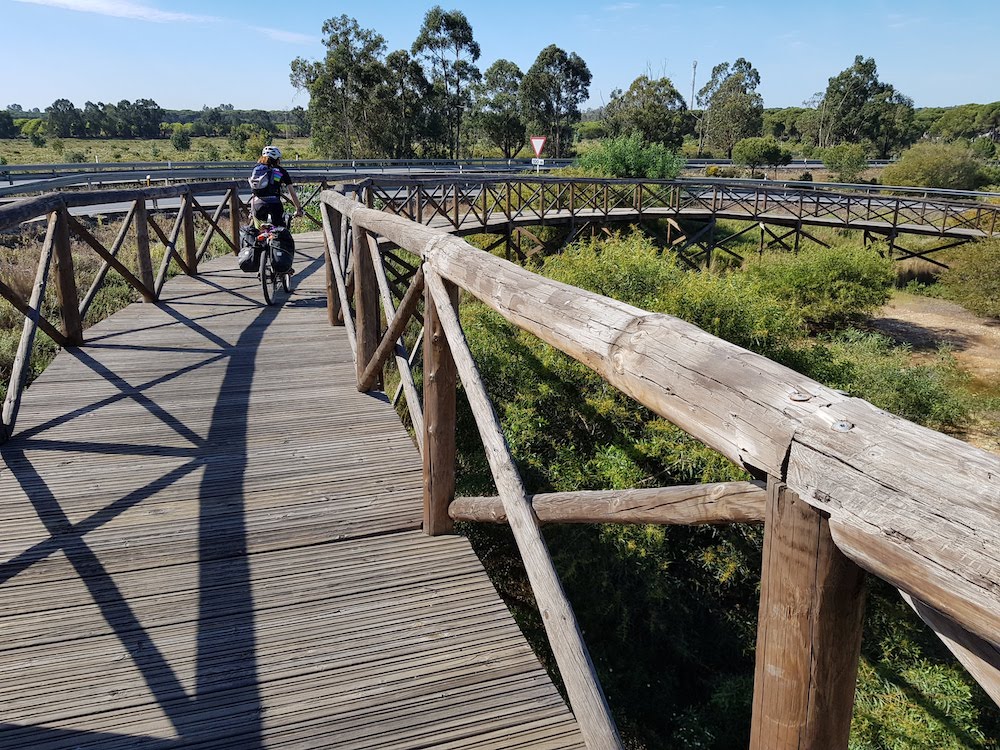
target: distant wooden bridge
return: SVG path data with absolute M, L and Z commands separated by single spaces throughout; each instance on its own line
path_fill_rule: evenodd
M 106 194 L 47 196 L 0 209 L 0 231 L 42 215 L 47 222 L 31 293 L 0 285 L 0 294 L 25 315 L 24 333 L 4 402 L 0 476 L 0 626 L 0 746 L 16 748 L 335 747 L 354 748 L 616 748 L 621 744 L 588 653 L 539 531 L 540 522 L 759 523 L 766 525 L 751 748 L 844 748 L 847 744 L 861 634 L 864 570 L 892 582 L 996 700 L 1000 701 L 1000 458 L 901 420 L 683 323 L 538 277 L 429 224 L 517 193 L 516 183 L 462 196 L 446 182 L 411 186 L 405 198 L 369 182 L 316 192 L 323 232 L 299 235 L 298 286 L 279 308 L 263 307 L 254 277 L 239 273 L 230 255 L 238 236 L 239 184 L 197 185 L 118 193 L 133 206 L 111 243 L 67 213 L 71 201 L 109 202 Z M 759 477 L 752 483 L 528 497 L 460 329 L 460 290 L 598 371 L 606 380 Z M 567 709 L 490 584 L 466 541 L 449 533 L 455 520 L 511 524 L 569 697 Z M 499 492 L 495 498 L 455 498 L 455 397 L 459 379 L 470 401 Z M 85 330 L 82 322 L 112 269 L 146 299 Z M 29 389 L 24 389 L 39 328 L 66 348 Z M 105 261 L 93 280 L 77 278 L 71 235 Z M 161 190 L 182 198 L 171 228 L 149 213 L 147 201 Z M 198 196 L 222 189 L 226 196 L 213 214 L 201 207 Z M 412 439 L 390 405 L 405 397 Z M 590 188 L 564 188 L 587 196 L 591 215 L 604 210 Z M 385 395 L 386 363 L 394 363 L 395 397 Z M 545 197 L 520 201 L 540 219 Z M 422 357 L 422 399 L 410 369 Z M 478 214 L 506 237 L 495 210 Z M 573 220 L 592 218 L 574 203 Z M 204 260 L 214 242 L 222 257 Z

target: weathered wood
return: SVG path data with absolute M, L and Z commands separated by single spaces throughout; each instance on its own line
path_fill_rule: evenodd
M 155 290 L 158 297 L 166 280 L 171 260 L 176 260 L 179 265 L 183 268 L 184 264 L 176 250 L 177 241 L 184 223 L 184 211 L 179 209 L 171 233 L 169 237 L 157 276 L 155 284 Z M 194 275 L 190 273 L 187 275 Z
M 343 325 L 343 317 L 340 309 L 341 304 L 334 267 L 334 263 L 340 264 L 341 247 L 342 239 L 340 214 L 332 209 L 328 204 L 320 202 L 320 207 L 323 224 L 323 231 L 325 251 L 324 256 L 327 297 L 327 310 L 329 323 L 333 326 Z
M 81 303 L 80 310 L 81 318 L 85 318 L 92 303 L 101 287 L 111 266 L 108 262 L 105 262 L 96 274 L 84 299 Z M 127 236 L 135 215 L 136 203 L 133 203 L 128 213 L 120 226 L 118 234 L 110 250 L 111 255 L 117 256 Z
M 231 243 L 235 254 L 238 254 L 240 246 L 241 238 L 240 234 L 241 222 L 242 205 L 237 188 L 233 187 L 228 190 L 227 197 L 229 208 L 230 231 Z
M 358 387 L 360 391 L 369 391 L 379 379 L 382 368 L 386 361 L 400 343 L 400 339 L 420 301 L 424 286 L 422 271 L 418 271 L 397 309 L 393 309 L 392 301 L 388 297 L 388 284 L 382 295 L 385 315 L 391 320 L 361 377 Z
M 528 500 L 540 523 L 602 523 L 675 525 L 753 523 L 763 523 L 766 495 L 763 482 L 732 482 L 645 489 L 548 493 L 529 496 Z M 454 521 L 506 523 L 507 519 L 501 499 L 497 497 L 459 497 L 449 505 L 449 514 Z
M 144 286 L 149 290 L 152 297 L 149 301 L 156 300 L 156 280 L 153 276 L 153 259 L 149 249 L 149 213 L 146 209 L 146 199 L 136 201 L 129 216 L 135 218 L 135 231 L 136 261 L 139 272 L 139 278 Z M 117 252 L 113 248 L 112 253 Z
M 451 294 L 436 272 L 425 267 L 425 281 L 430 298 L 426 313 L 429 320 L 431 306 L 436 309 L 438 323 L 445 333 L 477 424 L 496 485 L 501 497 L 551 645 L 568 693 L 570 703 L 589 748 L 621 748 L 621 742 L 572 610 L 559 581 L 502 431 L 467 345 L 455 310 L 450 302 Z M 428 341 L 424 365 L 435 342 Z M 428 339 L 435 334 L 429 327 Z M 425 455 L 430 452 L 429 442 Z
M 188 192 L 182 198 L 181 211 L 183 215 L 184 249 L 184 263 L 186 267 L 185 271 L 190 275 L 197 275 L 198 253 L 198 248 L 196 243 L 194 217 L 193 208 L 194 198 L 192 193 Z
M 140 253 L 139 269 L 144 278 L 138 278 L 91 234 L 87 229 L 70 215 L 69 220 L 70 226 L 75 234 L 103 258 L 108 265 L 112 267 L 130 284 L 138 291 L 146 302 L 155 301 L 155 295 L 152 288 L 152 271 L 149 259 L 147 243 L 147 252 L 144 265 L 142 262 Z M 148 283 L 144 280 L 148 275 Z
M 196 256 L 196 262 L 200 263 L 208 251 L 208 247 L 216 233 L 232 247 L 234 254 L 239 252 L 239 245 L 232 245 L 229 237 L 219 225 L 220 218 L 227 205 L 226 200 L 223 200 L 216 209 L 213 215 L 209 216 L 203 207 L 196 200 L 192 199 L 195 207 L 206 221 L 209 223 L 209 227 L 198 246 Z
M 804 501 L 830 514 L 831 532 L 839 547 L 856 563 L 917 597 L 991 643 L 1000 638 L 1000 608 L 994 587 L 1000 571 L 1000 502 L 997 495 L 1000 457 L 888 415 L 750 352 L 717 339 L 688 324 L 668 316 L 650 314 L 633 307 L 542 278 L 436 231 L 346 203 L 342 209 L 377 233 L 414 252 L 421 252 L 433 268 L 511 321 L 591 367 L 613 385 L 757 475 L 783 476 Z M 943 519 L 940 507 L 953 507 L 963 521 Z M 836 424 L 856 424 L 864 416 L 865 428 L 839 432 Z M 912 462 L 912 455 L 933 456 L 932 460 Z M 337 197 L 324 192 L 324 198 L 337 204 Z
M 354 322 L 350 309 L 348 291 L 343 271 L 340 265 L 340 259 L 334 255 L 330 257 L 332 264 L 330 268 L 334 275 L 340 301 L 340 317 L 343 321 L 354 360 L 357 361 L 357 346 Z M 331 249 L 339 247 L 334 237 L 329 214 L 330 208 L 324 202 L 324 223 L 323 228 L 325 245 Z M 346 242 L 346 232 L 341 232 L 340 236 Z
M 13 433 L 30 365 L 30 360 L 35 334 L 42 318 L 40 312 L 45 293 L 50 267 L 59 228 L 58 211 L 50 214 L 45 241 L 40 256 L 31 296 L 29 300 L 18 348 L 11 366 L 11 373 L 3 406 L 0 424 L 3 441 L 7 440 Z
M 377 284 L 368 248 L 367 229 L 354 225 L 353 230 L 353 253 L 355 276 L 355 327 L 357 343 L 357 377 L 359 384 L 364 374 L 364 370 L 374 355 L 380 338 L 380 317 Z M 378 387 L 381 387 L 381 371 L 377 379 Z
M 900 592 L 903 599 L 938 636 L 946 646 L 997 705 L 1000 706 L 1000 648 L 972 634 L 945 616 L 904 592 Z
M 0 296 L 7 300 L 17 310 L 27 317 L 33 316 L 36 312 L 29 303 L 22 299 L 18 293 L 0 279 Z M 69 342 L 61 331 L 42 316 L 38 314 L 38 326 L 60 346 L 70 346 Z
M 837 549 L 830 535 L 827 520 L 778 480 L 769 480 L 763 555 L 750 749 L 755 750 L 843 750 L 848 744 L 862 631 L 864 593 L 863 572 Z
M 54 239 L 54 277 L 63 325 L 63 332 L 70 345 L 79 345 L 83 343 L 82 320 L 79 310 L 80 304 L 76 286 L 74 266 L 69 231 L 69 214 L 64 206 L 56 210 L 57 218 Z
M 453 523 L 448 513 L 448 507 L 454 497 L 456 480 L 456 430 L 457 370 L 448 337 L 441 322 L 439 307 L 431 297 L 430 291 L 425 287 L 425 343 L 424 347 L 423 406 L 423 529 L 430 536 L 452 533 Z M 457 308 L 459 303 L 458 290 L 452 286 L 447 288 L 440 304 Z
M 830 514 L 830 530 L 838 546 L 856 562 L 996 646 L 1000 646 L 1000 522 L 1000 457 L 974 448 L 965 443 L 881 411 L 857 398 L 819 411 L 800 425 L 789 452 L 788 481 L 807 502 Z

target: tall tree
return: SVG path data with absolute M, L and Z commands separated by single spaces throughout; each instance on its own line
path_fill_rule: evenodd
M 830 79 L 819 106 L 819 145 L 823 147 L 842 142 L 859 143 L 870 146 L 879 158 L 886 158 L 906 145 L 913 117 L 913 101 L 898 92 L 889 84 L 879 81 L 875 59 L 857 55 L 852 66 Z
M 756 90 L 760 83 L 760 74 L 745 58 L 739 58 L 733 63 L 720 63 L 713 68 L 710 80 L 698 93 L 697 101 L 704 111 L 701 122 L 700 137 L 700 148 L 705 143 L 724 150 L 727 156 L 731 158 L 733 146 L 742 139 L 761 135 L 763 125 L 763 100 Z
M 47 132 L 53 137 L 71 137 L 84 135 L 84 131 L 82 114 L 70 100 L 62 98 L 57 100 L 45 110 L 47 117 Z
M 571 136 L 571 125 L 580 119 L 580 104 L 588 98 L 592 76 L 584 60 L 575 53 L 567 53 L 554 44 L 543 49 L 525 75 L 521 85 L 520 96 L 525 118 L 534 127 L 539 127 L 554 145 L 554 156 L 559 159 L 564 153 L 564 144 Z
M 418 36 L 411 48 L 411 54 L 421 57 L 425 62 L 431 81 L 442 89 L 450 135 L 449 148 L 452 158 L 459 158 L 463 115 L 470 103 L 469 87 L 480 79 L 480 70 L 474 65 L 480 56 L 480 46 L 474 39 L 472 27 L 464 13 L 458 10 L 445 11 L 439 6 L 433 6 L 426 14 Z
M 474 114 L 475 122 L 490 143 L 500 148 L 505 158 L 510 159 L 520 150 L 525 141 L 526 127 L 521 117 L 519 98 L 519 91 L 524 75 L 516 64 L 506 59 L 499 59 L 485 71 L 481 84 L 475 87 L 475 105 Z
M 433 119 L 431 103 L 432 86 L 426 78 L 421 65 L 404 50 L 397 50 L 388 55 L 385 61 L 386 75 L 374 92 L 382 126 L 378 132 L 378 150 L 390 158 L 411 158 L 416 154 L 416 150 L 431 133 Z
M 690 129 L 690 119 L 684 99 L 667 77 L 652 80 L 645 74 L 635 79 L 627 91 L 623 93 L 619 90 L 612 93 L 610 102 L 605 108 L 604 117 L 607 131 L 614 136 L 638 133 L 647 143 L 660 143 L 675 151 L 682 144 L 684 136 Z
M 313 142 L 320 151 L 328 156 L 354 158 L 356 149 L 365 150 L 373 118 L 369 108 L 371 93 L 375 86 L 385 75 L 381 57 L 386 47 L 384 38 L 374 30 L 361 28 L 356 20 L 344 14 L 337 18 L 329 19 L 323 24 L 324 44 L 328 48 L 324 62 L 308 61 L 297 57 L 291 64 L 291 81 L 296 88 L 308 90 L 310 95 L 309 113 Z

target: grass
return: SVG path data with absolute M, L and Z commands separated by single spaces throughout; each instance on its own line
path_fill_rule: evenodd
M 0 151 L 11 165 L 80 162 L 147 162 L 243 161 L 245 157 L 236 152 L 226 137 L 192 137 L 190 150 L 179 151 L 172 145 L 170 139 L 63 139 L 47 138 L 44 147 L 34 147 L 27 138 L 0 139 Z M 283 152 L 283 162 L 316 158 L 308 138 L 295 138 L 287 139 L 278 137 L 274 142 Z

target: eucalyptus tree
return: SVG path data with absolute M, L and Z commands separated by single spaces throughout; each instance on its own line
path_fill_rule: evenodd
M 385 75 L 385 68 L 381 58 L 386 46 L 384 38 L 374 30 L 362 28 L 355 19 L 343 15 L 325 21 L 322 28 L 327 52 L 324 61 L 310 61 L 297 57 L 291 64 L 291 82 L 298 89 L 305 89 L 310 93 L 309 116 L 314 146 L 326 156 L 353 158 L 357 148 L 363 153 L 370 148 L 372 129 L 381 126 L 372 110 L 371 93 Z
M 404 50 L 398 50 L 389 54 L 385 60 L 386 75 L 373 92 L 381 126 L 376 133 L 378 152 L 391 158 L 413 158 L 419 146 L 426 151 L 426 140 L 435 138 L 439 132 L 438 119 L 430 104 L 432 100 L 432 86 L 424 74 L 422 66 Z
M 645 74 L 634 80 L 627 91 L 615 90 L 604 110 L 604 119 L 607 132 L 614 137 L 638 133 L 647 143 L 660 143 L 674 151 L 681 146 L 684 137 L 690 130 L 691 121 L 684 98 L 668 78 L 664 77 L 654 80 Z
M 525 118 L 531 126 L 539 128 L 552 144 L 555 158 L 561 157 L 564 152 L 563 144 L 571 135 L 571 125 L 580 120 L 580 105 L 588 98 L 591 73 L 584 60 L 574 52 L 568 53 L 553 44 L 543 49 L 525 75 L 520 87 L 520 98 Z
M 84 128 L 82 114 L 69 99 L 62 98 L 57 100 L 45 110 L 47 117 L 47 131 L 49 135 L 62 138 L 67 137 L 80 136 L 84 134 Z
M 907 145 L 914 116 L 912 100 L 898 92 L 892 85 L 879 81 L 875 60 L 858 55 L 851 66 L 830 79 L 818 107 L 819 123 L 819 146 L 824 147 L 842 142 L 859 143 L 870 146 L 878 158 L 885 158 Z
M 739 140 L 761 135 L 763 124 L 763 99 L 756 90 L 760 83 L 760 73 L 745 59 L 741 57 L 731 64 L 726 62 L 714 66 L 709 82 L 698 92 L 697 101 L 703 110 L 700 126 L 699 153 L 706 142 L 725 151 L 727 157 L 731 157 L 733 148 Z
M 470 87 L 480 79 L 481 75 L 474 63 L 480 58 L 480 48 L 473 35 L 473 30 L 466 16 L 459 10 L 445 11 L 439 6 L 434 6 L 426 14 L 418 36 L 411 48 L 411 54 L 423 59 L 431 80 L 439 89 L 445 104 L 446 118 L 449 130 L 449 149 L 452 158 L 459 158 L 463 115 L 470 103 Z
M 526 126 L 521 116 L 519 93 L 524 74 L 516 64 L 506 59 L 500 59 L 488 68 L 483 75 L 483 80 L 473 89 L 475 94 L 473 116 L 476 125 L 489 142 L 500 149 L 506 159 L 510 159 L 519 151 L 525 142 Z

